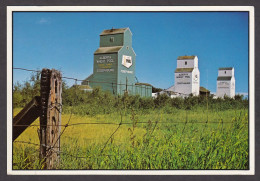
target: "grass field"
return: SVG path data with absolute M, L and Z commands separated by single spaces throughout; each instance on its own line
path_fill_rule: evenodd
M 70 124 L 85 123 L 118 123 L 116 124 L 85 124 L 68 126 L 61 137 L 60 165 L 58 169 L 244 169 L 249 169 L 248 140 L 248 110 L 229 110 L 217 112 L 207 112 L 201 108 L 197 110 L 175 110 L 168 114 L 159 110 L 152 111 L 148 114 L 144 114 L 140 112 L 127 114 L 127 115 L 122 114 L 122 122 L 127 124 L 123 124 L 118 128 L 121 119 L 121 115 L 117 113 L 106 115 L 98 115 L 93 117 L 87 116 L 72 115 Z M 22 134 L 21 134 L 13 145 L 13 169 L 41 169 L 42 167 L 39 161 L 39 146 L 20 142 L 23 141 L 39 144 L 39 139 L 37 133 L 38 127 L 30 127 Z M 66 124 L 69 120 L 70 114 L 62 114 L 62 124 Z M 14 109 L 14 116 L 18 113 L 20 109 Z M 32 124 L 39 124 L 39 120 L 37 120 Z M 111 139 L 110 137 L 115 132 Z

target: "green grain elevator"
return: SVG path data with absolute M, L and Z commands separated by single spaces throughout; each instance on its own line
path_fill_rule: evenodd
M 134 95 L 138 94 L 143 97 L 151 97 L 152 92 L 152 88 L 150 84 L 135 83 L 135 77 L 136 55 L 132 47 L 132 34 L 129 28 L 125 28 L 104 30 L 100 35 L 100 46 L 94 53 L 94 60 L 93 73 L 82 82 L 82 85 L 87 85 L 91 87 L 91 88 L 98 87 L 105 91 L 109 91 L 115 95 L 123 95 L 126 91 L 129 94 Z

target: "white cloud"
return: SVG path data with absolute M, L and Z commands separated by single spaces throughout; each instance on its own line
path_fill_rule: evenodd
M 45 18 L 41 18 L 41 19 L 37 21 L 37 24 L 47 24 L 51 22 Z

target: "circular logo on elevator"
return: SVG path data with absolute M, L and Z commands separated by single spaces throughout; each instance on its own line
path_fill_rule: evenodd
M 128 68 L 131 66 L 132 66 L 132 57 L 131 56 L 123 55 L 122 58 L 122 65 L 123 65 Z
M 198 75 L 196 74 L 194 78 L 194 81 L 197 81 L 198 79 Z

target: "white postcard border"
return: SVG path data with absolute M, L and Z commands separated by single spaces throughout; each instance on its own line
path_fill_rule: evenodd
M 254 175 L 255 173 L 255 29 L 254 25 L 255 23 L 254 6 L 7 6 L 7 174 L 10 175 Z M 219 12 L 226 11 L 249 11 L 249 109 L 249 129 L 250 133 L 249 138 L 249 170 L 12 170 L 12 13 L 15 11 L 43 11 L 41 12 L 50 11 L 69 11 L 104 11 L 115 11 L 119 12 L 130 11 L 134 12 L 141 11 L 146 12 L 168 11 L 176 12 L 183 11 L 181 12 L 196 11 L 215 11 Z

